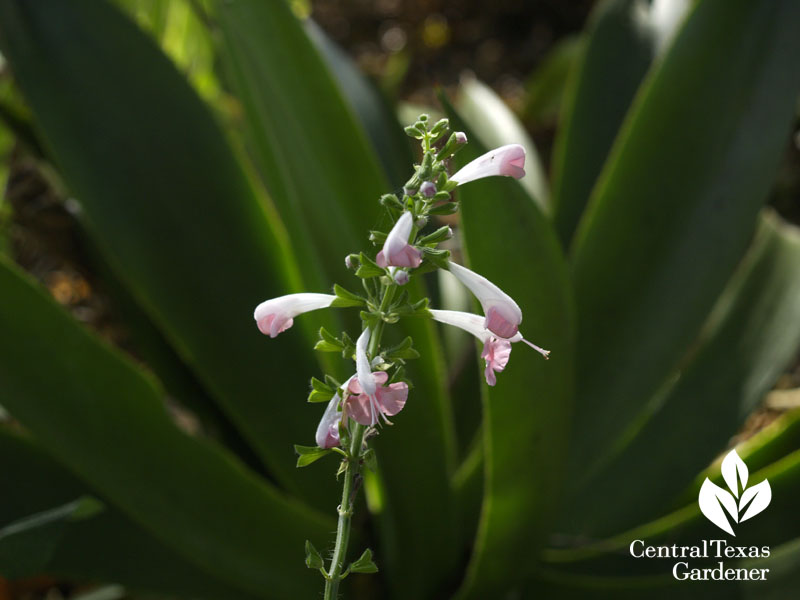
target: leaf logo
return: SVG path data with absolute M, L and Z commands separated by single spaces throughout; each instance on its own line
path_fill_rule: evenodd
M 701 511 L 710 521 L 724 531 L 734 536 L 735 534 L 728 518 L 729 515 L 735 524 L 749 519 L 763 511 L 770 503 L 772 496 L 770 485 L 766 479 L 759 483 L 748 488 L 747 483 L 749 474 L 747 466 L 733 449 L 724 459 L 721 466 L 721 472 L 724 480 L 730 491 L 724 489 L 716 485 L 706 478 L 700 490 L 698 500 Z

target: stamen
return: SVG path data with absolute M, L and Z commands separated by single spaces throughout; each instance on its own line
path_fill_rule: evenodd
M 549 359 L 550 350 L 545 350 L 527 340 L 523 338 L 520 340 L 541 354 L 545 359 Z

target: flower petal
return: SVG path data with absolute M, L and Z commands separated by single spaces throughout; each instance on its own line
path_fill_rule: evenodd
M 512 311 L 503 310 L 505 307 L 501 305 L 493 305 L 487 309 L 484 324 L 486 328 L 500 337 L 505 338 L 510 338 L 517 334 L 519 330 L 518 324 L 513 321 L 515 315 L 509 313 Z
M 258 305 L 254 312 L 254 317 L 261 332 L 269 335 L 273 338 L 293 325 L 293 318 L 300 314 L 319 309 L 329 307 L 336 298 L 334 295 L 313 293 L 297 293 L 270 299 Z
M 375 425 L 377 421 L 377 417 L 374 421 L 372 417 L 373 413 L 369 397 L 365 394 L 356 395 L 351 395 L 347 401 L 347 412 L 348 416 L 360 424 L 367 426 Z
M 495 373 L 503 371 L 508 363 L 512 349 L 510 340 L 508 340 L 491 337 L 485 343 L 481 356 L 485 361 L 485 375 L 487 383 L 493 387 L 496 383 L 496 378 Z
M 315 439 L 318 446 L 325 449 L 334 447 L 340 444 L 338 427 L 342 417 L 342 412 L 338 410 L 338 405 L 341 399 L 337 392 L 328 404 L 316 431 Z
M 483 342 L 492 334 L 484 327 L 485 318 L 479 315 L 460 311 L 428 309 L 436 321 L 449 325 L 457 327 L 471 334 Z
M 508 338 L 518 333 L 518 327 L 522 320 L 522 313 L 515 301 L 497 286 L 484 277 L 456 263 L 449 262 L 449 271 L 472 292 L 482 305 L 486 318 L 484 326 L 499 337 Z
M 510 176 L 518 179 L 524 176 L 525 149 L 520 144 L 510 144 L 492 150 L 470 162 L 450 177 L 450 181 L 456 181 L 459 185 L 485 177 L 492 176 Z
M 377 395 L 377 400 L 384 415 L 392 416 L 400 412 L 403 408 L 406 402 L 408 395 L 408 385 L 404 382 L 393 383 L 388 386 L 378 388 Z
M 356 362 L 358 382 L 363 393 L 370 395 L 374 395 L 376 388 L 375 378 L 372 373 L 370 363 L 367 357 L 366 351 L 369 341 L 371 333 L 369 328 L 365 328 L 357 340 L 356 345 Z
M 388 266 L 417 268 L 422 260 L 420 251 L 412 246 L 408 242 L 413 226 L 413 218 L 411 212 L 405 211 L 395 224 L 387 237 L 382 249 L 376 257 L 377 264 L 384 268 Z

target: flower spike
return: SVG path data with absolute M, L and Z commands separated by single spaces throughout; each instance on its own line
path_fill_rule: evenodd
M 336 300 L 336 295 L 313 293 L 296 293 L 270 299 L 258 305 L 254 312 L 254 317 L 261 332 L 274 338 L 280 333 L 290 328 L 293 324 L 293 319 L 300 314 L 328 307 Z
M 482 276 L 456 263 L 449 262 L 449 269 L 452 274 L 475 295 L 482 307 L 485 315 L 484 327 L 492 332 L 498 337 L 508 339 L 517 334 L 519 325 L 522 321 L 522 313 L 520 308 L 513 299 L 494 284 Z
M 383 268 L 388 266 L 401 267 L 418 267 L 422 261 L 420 250 L 412 246 L 408 242 L 413 226 L 413 218 L 411 212 L 405 211 L 395 224 L 387 237 L 382 250 L 377 254 L 376 263 Z
M 526 153 L 524 147 L 518 144 L 511 144 L 496 148 L 480 156 L 466 165 L 449 178 L 460 185 L 489 176 L 510 176 L 520 180 L 525 174 L 524 166 Z

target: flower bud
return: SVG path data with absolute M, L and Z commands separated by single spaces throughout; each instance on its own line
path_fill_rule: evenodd
M 426 181 L 421 184 L 420 191 L 425 198 L 432 198 L 436 193 L 436 187 L 434 183 L 430 181 Z
M 429 179 L 431 177 L 432 173 L 434 158 L 432 153 L 425 153 L 422 160 L 421 164 L 417 173 L 419 178 L 423 180 Z
M 467 135 L 463 132 L 453 132 L 446 143 L 438 153 L 436 157 L 439 160 L 443 160 L 452 156 L 467 143 Z
M 354 269 L 359 266 L 358 259 L 358 255 L 352 254 L 348 254 L 345 259 L 345 264 L 347 269 Z
M 409 274 L 407 271 L 398 269 L 394 274 L 393 279 L 396 284 L 402 286 L 406 285 L 409 281 Z

